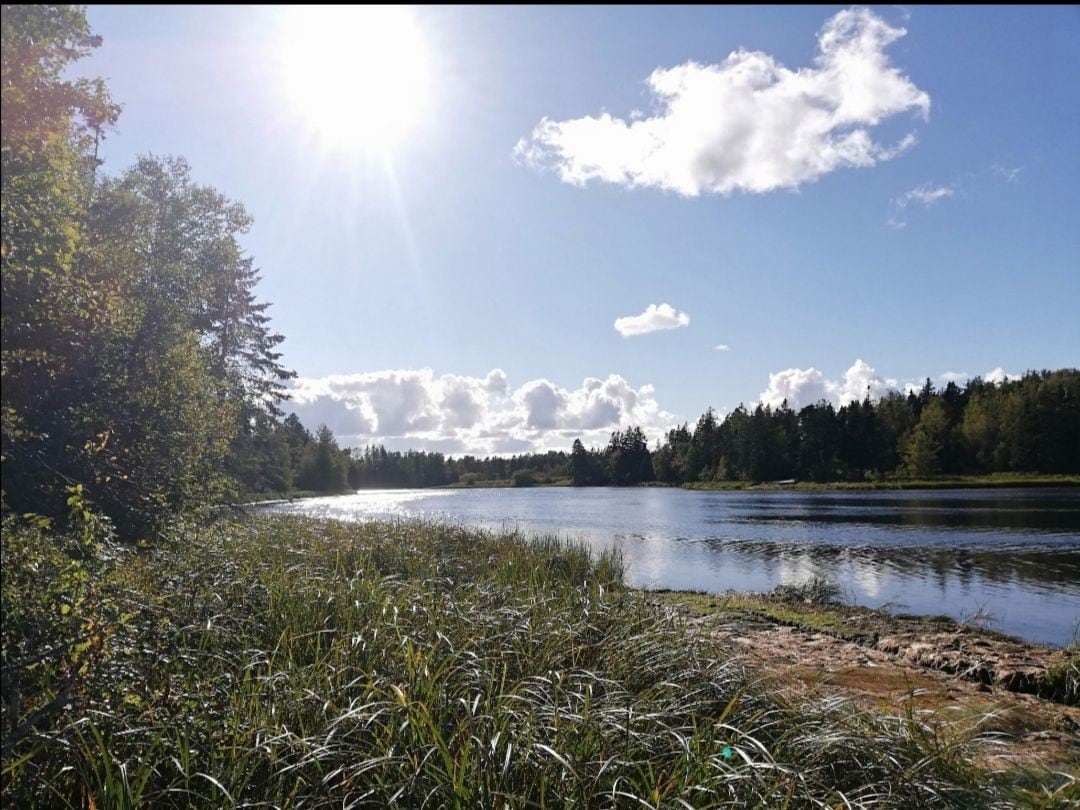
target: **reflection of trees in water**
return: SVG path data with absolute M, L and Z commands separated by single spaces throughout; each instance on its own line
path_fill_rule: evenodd
M 859 523 L 905 527 L 949 527 L 1014 529 L 1024 531 L 1050 531 L 1080 534 L 1080 493 L 1070 491 L 993 497 L 987 496 L 945 497 L 922 494 L 899 497 L 810 495 L 780 498 L 763 495 L 750 498 L 736 505 L 737 514 L 732 520 L 742 523 L 799 522 L 814 524 L 844 524 Z
M 1080 590 L 1080 551 L 984 551 L 927 547 L 880 548 L 843 546 L 823 544 L 798 544 L 717 539 L 703 541 L 717 550 L 759 560 L 769 574 L 782 582 L 789 582 L 814 573 L 834 576 L 840 568 L 851 569 L 857 581 L 880 581 L 883 571 L 904 577 L 932 581 L 942 589 L 952 580 L 967 586 L 980 579 L 995 584 L 1022 584 L 1073 592 Z
M 1080 532 L 1080 510 L 1057 509 L 1044 511 L 990 510 L 955 511 L 920 508 L 883 511 L 870 511 L 863 509 L 842 512 L 829 509 L 791 510 L 762 515 L 756 514 L 734 518 L 732 522 L 747 523 L 791 522 L 821 525 L 850 524 L 887 525 L 900 527 L 992 528 L 1028 531 Z

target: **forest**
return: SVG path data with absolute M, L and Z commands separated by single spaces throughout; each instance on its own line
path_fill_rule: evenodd
M 1080 474 L 1080 372 L 1075 370 L 1029 372 L 1021 378 L 994 383 L 975 378 L 960 386 L 952 382 L 937 390 L 928 378 L 919 391 L 889 393 L 875 402 L 869 398 L 839 407 L 825 401 L 799 409 L 740 406 L 722 418 L 709 408 L 691 429 L 687 423 L 673 429 L 651 451 L 640 427 L 614 431 L 606 447 L 589 449 L 576 439 L 569 453 L 553 451 L 502 458 L 449 457 L 420 451 L 390 452 L 380 445 L 352 451 L 338 448 L 330 432 L 321 428 L 316 445 L 336 462 L 318 468 L 334 471 L 329 479 L 309 464 L 299 472 L 303 489 L 332 490 L 391 487 L 465 486 L 497 482 L 513 485 L 570 484 L 577 486 L 622 486 L 653 482 L 671 485 L 716 482 L 766 482 L 789 480 L 821 483 L 929 479 L 939 476 L 974 476 L 1002 473 Z M 311 447 L 312 437 L 290 416 L 294 436 L 301 436 L 301 447 Z M 273 481 L 286 481 L 289 472 L 283 468 Z

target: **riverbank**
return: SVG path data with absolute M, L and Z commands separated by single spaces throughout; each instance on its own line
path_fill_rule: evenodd
M 766 594 L 728 592 L 720 594 L 663 590 L 643 592 L 657 604 L 671 606 L 684 615 L 718 621 L 734 628 L 788 628 L 833 639 L 890 657 L 897 663 L 916 669 L 937 671 L 1001 691 L 1030 694 L 1068 705 L 1080 707 L 1080 638 L 1065 649 L 1030 643 L 976 625 L 959 623 L 946 616 L 910 616 L 844 604 L 819 604 L 798 598 L 801 588 L 788 586 L 796 598 L 782 598 Z
M 836 604 L 818 604 L 757 594 L 651 591 L 646 598 L 731 652 L 732 656 L 787 691 L 818 700 L 842 699 L 878 715 L 913 713 L 948 737 L 976 723 L 984 733 L 999 734 L 998 747 L 980 752 L 980 764 L 992 770 L 1041 766 L 1075 768 L 1080 761 L 1080 647 L 1064 650 L 1026 643 L 980 627 L 959 624 L 946 617 L 897 616 L 869 609 Z
M 678 488 L 705 491 L 857 491 L 947 489 L 1020 488 L 1080 487 L 1080 475 L 1065 475 L 997 473 L 988 475 L 968 476 L 947 476 L 917 479 L 900 478 L 860 481 L 817 482 L 799 481 L 788 483 L 773 482 L 717 481 L 690 482 L 680 485 L 667 484 L 656 481 L 644 482 L 635 486 L 643 487 Z M 514 482 L 506 479 L 449 484 L 438 488 L 459 489 L 508 488 L 514 487 Z M 573 487 L 572 482 L 566 479 L 529 484 L 538 487 Z
M 682 484 L 681 489 L 704 491 L 864 491 L 889 490 L 1080 487 L 1080 475 L 1050 475 L 992 474 L 984 476 L 956 476 L 927 479 L 908 479 L 900 478 L 871 481 L 843 482 L 796 482 L 792 483 L 729 481 L 707 481 Z M 569 479 L 535 481 L 523 486 L 509 479 L 492 479 L 433 486 L 428 489 L 472 489 L 574 487 Z M 339 492 L 298 491 L 288 493 L 260 493 L 243 495 L 237 503 L 241 505 L 263 504 L 345 494 L 352 494 L 355 490 Z M 634 485 L 639 487 L 676 488 L 681 486 L 652 481 Z M 359 491 L 392 491 L 401 487 L 367 488 Z
M 415 522 L 353 524 L 292 517 L 218 518 L 208 525 L 178 524 L 167 544 L 148 551 L 110 547 L 92 553 L 73 580 L 60 542 L 40 526 L 7 522 L 3 548 L 4 706 L 4 756 L 3 799 L 14 807 L 56 803 L 57 796 L 99 807 L 191 803 L 209 806 L 307 802 L 480 806 L 619 803 L 672 806 L 722 795 L 741 806 L 833 804 L 841 793 L 856 808 L 889 796 L 893 806 L 989 807 L 1044 806 L 1077 787 L 1056 750 L 1014 764 L 990 759 L 1005 738 L 995 709 L 946 726 L 916 704 L 884 710 L 805 688 L 812 679 L 753 662 L 736 641 L 750 636 L 751 604 L 709 619 L 705 598 L 680 610 L 654 595 L 624 587 L 621 560 L 557 540 Z M 1054 733 L 1052 715 L 1032 711 L 1023 722 Z M 794 650 L 810 649 L 792 630 Z

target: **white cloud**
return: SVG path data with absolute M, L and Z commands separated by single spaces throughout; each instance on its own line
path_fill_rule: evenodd
M 905 208 L 914 201 L 929 207 L 941 199 L 953 196 L 954 190 L 952 186 L 933 186 L 928 182 L 899 196 L 894 202 L 900 209 Z
M 958 383 L 966 382 L 972 376 L 966 372 L 958 372 L 948 371 L 939 375 L 939 380 L 945 383 L 953 382 Z
M 1023 167 L 1007 167 L 1000 164 L 993 164 L 990 169 L 994 174 L 1008 184 L 1012 184 L 1019 181 Z
M 643 313 L 633 316 L 626 316 L 615 319 L 614 328 L 624 337 L 636 336 L 662 330 L 669 330 L 688 326 L 691 318 L 687 313 L 678 311 L 668 304 L 664 303 L 658 305 L 650 304 Z
M 812 66 L 791 70 L 766 53 L 739 49 L 719 64 L 705 65 L 690 61 L 674 67 L 656 69 L 647 80 L 658 106 L 655 114 L 621 119 L 607 113 L 564 121 L 543 118 L 528 138 L 519 140 L 514 155 L 531 166 L 554 168 L 564 182 L 580 186 L 596 180 L 628 186 L 658 188 L 693 197 L 704 193 L 727 194 L 736 191 L 759 193 L 797 187 L 842 167 L 867 167 L 896 156 L 916 142 L 910 133 L 891 148 L 873 142 L 870 129 L 906 110 L 928 115 L 931 98 L 889 62 L 885 48 L 907 33 L 903 28 L 893 27 L 867 8 L 853 8 L 839 12 L 825 23 L 818 36 L 819 51 Z
M 484 379 L 483 386 L 486 390 L 492 393 L 507 393 L 509 388 L 507 374 L 501 369 L 492 369 Z
M 546 379 L 531 380 L 512 390 L 505 373 L 497 368 L 481 378 L 451 374 L 437 375 L 430 369 L 406 369 L 297 379 L 285 407 L 295 412 L 310 430 L 325 422 L 345 447 L 381 443 L 392 449 L 425 449 L 457 454 L 503 454 L 568 448 L 577 436 L 589 446 L 604 444 L 612 430 L 639 425 L 654 439 L 675 424 L 675 417 L 660 407 L 651 384 L 635 388 L 620 375 L 585 379 L 579 387 L 568 389 Z
M 846 404 L 852 401 L 861 401 L 868 396 L 872 399 L 878 399 L 889 391 L 898 389 L 898 380 L 891 378 L 884 378 L 878 375 L 874 368 L 861 359 L 857 359 L 854 363 L 845 373 L 836 392 L 839 403 Z
M 832 399 L 829 388 L 829 384 L 820 370 L 812 367 L 807 369 L 790 368 L 769 375 L 769 387 L 759 396 L 762 403 L 776 408 L 786 401 L 789 407 L 796 410 L 819 401 Z
M 566 393 L 546 380 L 537 380 L 524 384 L 514 397 L 525 407 L 525 426 L 533 429 L 546 430 L 556 428 L 565 409 L 567 401 Z
M 894 213 L 888 220 L 888 224 L 895 228 L 901 229 L 907 226 L 907 220 L 904 212 L 910 205 L 917 203 L 928 209 L 940 200 L 954 195 L 956 190 L 953 185 L 934 186 L 929 183 L 925 183 L 900 195 L 893 200 Z
M 983 376 L 984 381 L 996 384 L 1000 384 L 1006 381 L 1013 381 L 1022 379 L 1022 374 L 1010 373 L 1006 372 L 1001 366 L 986 372 Z
M 718 344 L 714 347 L 716 351 L 725 352 L 730 351 L 730 346 L 726 344 Z
M 778 407 L 786 400 L 789 406 L 795 410 L 825 400 L 837 405 L 843 405 L 853 401 L 860 401 L 868 396 L 876 400 L 889 391 L 899 389 L 898 380 L 879 376 L 873 367 L 861 359 L 857 359 L 839 380 L 828 380 L 820 370 L 812 367 L 807 369 L 790 368 L 769 375 L 769 386 L 759 397 L 762 404 Z
M 875 401 L 891 391 L 917 392 L 924 386 L 926 377 L 904 381 L 879 375 L 875 369 L 863 360 L 857 358 L 838 380 L 830 380 L 819 370 L 813 367 L 805 369 L 791 368 L 770 374 L 768 387 L 759 397 L 760 403 L 776 408 L 786 400 L 790 408 L 794 410 L 825 400 L 836 406 L 862 400 L 868 396 Z M 1021 379 L 1022 375 L 1007 372 L 1000 366 L 982 375 L 983 380 L 996 384 Z M 936 376 L 941 383 L 954 382 L 961 385 L 971 377 L 965 372 L 947 371 Z

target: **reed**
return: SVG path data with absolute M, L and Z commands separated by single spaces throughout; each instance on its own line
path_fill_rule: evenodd
M 160 806 L 243 807 L 960 807 L 1053 806 L 1077 785 L 1070 776 L 990 775 L 969 765 L 972 747 L 993 741 L 984 735 L 942 738 L 912 715 L 875 719 L 838 702 L 806 705 L 767 687 L 709 640 L 623 585 L 622 561 L 561 540 L 431 523 L 342 523 L 294 517 L 217 518 L 210 524 L 177 526 L 169 545 L 151 550 L 106 549 L 74 590 L 69 611 L 34 610 L 63 566 L 56 559 L 27 575 L 28 548 L 50 538 L 43 530 L 12 522 L 5 530 L 3 604 L 24 607 L 17 625 L 4 620 L 5 742 L 2 795 L 6 806 L 122 808 Z M 78 659 L 45 643 L 49 632 L 76 645 L 96 634 L 95 652 Z M 77 684 L 54 706 L 66 661 L 74 661 Z M 22 684 L 11 706 L 10 684 Z

